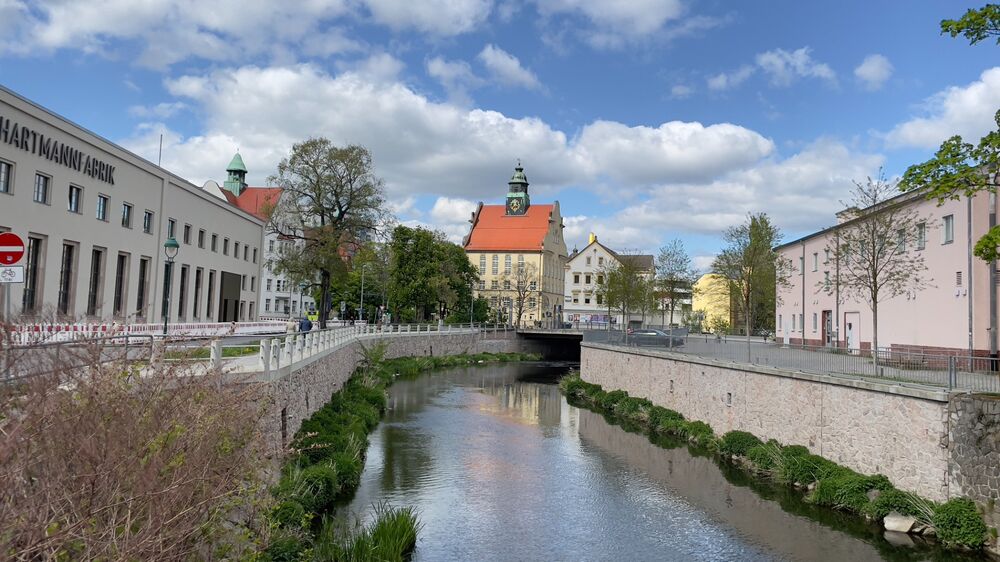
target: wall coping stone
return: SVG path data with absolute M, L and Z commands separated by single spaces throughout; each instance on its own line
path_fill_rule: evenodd
M 613 351 L 630 355 L 663 358 L 681 362 L 724 368 L 731 370 L 749 372 L 859 389 L 880 393 L 898 395 L 938 402 L 947 403 L 952 396 L 966 393 L 907 383 L 882 382 L 873 380 L 782 369 L 767 366 L 730 362 L 693 355 L 646 348 L 623 348 L 619 346 L 590 342 L 581 342 L 581 347 Z

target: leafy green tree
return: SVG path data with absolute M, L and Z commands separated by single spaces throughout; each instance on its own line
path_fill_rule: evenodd
M 761 289 L 767 287 L 774 288 L 786 284 L 790 263 L 773 249 L 780 243 L 782 236 L 780 231 L 765 213 L 749 214 L 745 223 L 728 228 L 723 236 L 727 246 L 715 259 L 712 266 L 713 272 L 726 278 L 737 296 L 743 315 L 744 325 L 747 336 L 747 347 L 748 359 L 750 354 L 750 335 L 752 331 L 754 311 L 759 309 L 755 306 L 761 297 Z
M 981 9 L 970 9 L 960 18 L 956 20 L 942 20 L 940 25 L 942 34 L 949 34 L 953 37 L 957 37 L 960 33 L 973 45 L 988 38 L 996 37 L 1000 45 L 1000 4 L 987 4 Z
M 616 311 L 622 315 L 623 325 L 627 328 L 631 313 L 648 309 L 648 301 L 653 293 L 649 285 L 650 272 L 642 268 L 638 261 L 627 254 L 619 254 L 618 260 L 613 260 L 602 268 L 597 288 L 597 292 L 601 295 L 609 309 L 609 315 Z
M 464 311 L 467 318 L 473 284 L 478 281 L 478 274 L 461 247 L 447 241 L 441 233 L 419 228 L 396 226 L 390 243 L 391 253 L 388 299 L 397 310 L 400 319 L 421 321 L 427 319 L 433 311 L 441 318 L 447 318 L 452 311 Z
M 348 269 L 343 257 L 344 247 L 381 230 L 388 221 L 383 182 L 375 173 L 371 153 L 365 147 L 354 145 L 339 148 L 326 138 L 312 138 L 292 146 L 291 154 L 280 162 L 276 174 L 268 179 L 271 184 L 282 188 L 282 195 L 277 203 L 264 210 L 269 218 L 267 231 L 295 243 L 268 263 L 272 270 L 289 277 L 295 282 L 318 282 L 320 291 L 319 314 L 320 326 L 325 328 L 330 308 L 330 287 L 335 277 L 346 273 Z

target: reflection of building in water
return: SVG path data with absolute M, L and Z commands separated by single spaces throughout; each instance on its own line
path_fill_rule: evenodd
M 498 397 L 495 408 L 489 406 L 485 408 L 492 412 L 509 416 L 521 421 L 546 426 L 556 426 L 560 425 L 562 400 L 556 385 L 542 385 L 534 383 L 520 383 L 516 382 L 508 384 L 485 385 L 483 389 L 484 393 Z

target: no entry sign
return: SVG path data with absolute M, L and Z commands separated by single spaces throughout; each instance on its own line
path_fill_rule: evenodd
M 9 233 L 0 233 L 0 266 L 12 265 L 18 262 L 22 259 L 25 250 L 23 241 L 17 234 Z

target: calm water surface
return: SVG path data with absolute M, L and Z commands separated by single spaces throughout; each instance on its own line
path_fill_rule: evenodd
M 601 415 L 569 405 L 553 383 L 567 368 L 542 364 L 507 364 L 443 371 L 396 383 L 389 390 L 389 412 L 373 434 L 361 485 L 346 510 L 368 521 L 377 502 L 416 507 L 422 524 L 414 560 L 776 560 L 949 560 L 958 558 L 928 545 L 894 546 L 875 527 L 805 504 L 782 487 L 767 486 L 676 442 L 651 443 L 648 438 L 607 422 Z

